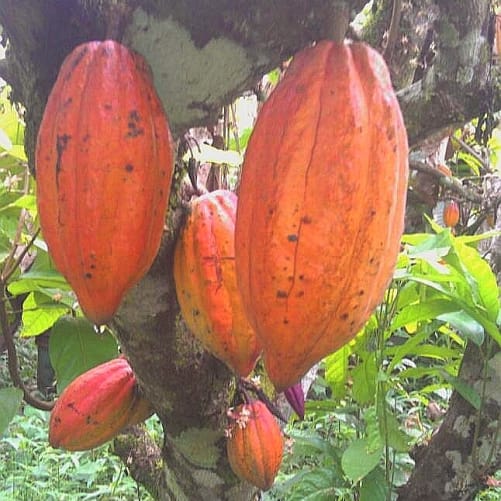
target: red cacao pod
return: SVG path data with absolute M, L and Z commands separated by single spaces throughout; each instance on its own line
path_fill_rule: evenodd
M 227 364 L 235 372 L 244 378 L 251 372 L 260 353 L 260 349 L 255 333 L 248 320 L 244 311 L 236 281 L 234 255 L 234 230 L 237 202 L 236 194 L 226 190 L 217 190 L 194 199 L 191 204 L 189 216 L 176 244 L 174 259 L 174 276 L 177 295 L 183 317 L 190 330 L 212 354 Z
M 151 80 L 149 69 L 143 58 L 115 41 L 87 42 L 75 48 L 63 63 L 48 100 L 38 134 L 36 156 L 37 200 L 42 231 L 55 265 L 74 289 L 84 313 L 94 324 L 103 324 L 110 320 L 124 295 L 148 270 L 158 250 L 163 229 L 172 172 L 172 153 L 171 138 L 166 117 Z
M 49 424 L 49 442 L 52 446 L 70 450 L 85 450 L 100 446 L 114 437 L 126 426 L 138 423 L 136 415 L 132 413 L 138 404 L 138 391 L 134 374 L 128 362 L 125 358 L 120 357 L 92 368 L 79 376 L 68 385 L 57 400 L 51 412 Z M 130 422 L 134 417 L 137 422 Z
M 460 217 L 460 212 L 458 203 L 453 200 L 445 202 L 443 212 L 443 222 L 446 227 L 454 227 L 458 224 Z
M 260 401 L 255 401 L 238 406 L 231 414 L 233 421 L 228 429 L 227 452 L 230 465 L 236 475 L 263 490 L 267 490 L 272 486 L 282 460 L 284 441 L 279 425 L 264 403 Z
M 278 392 L 293 386 L 315 363 L 353 338 L 381 300 L 393 274 L 403 229 L 408 171 L 408 150 L 406 130 L 385 62 L 375 50 L 362 43 L 345 44 L 323 41 L 296 54 L 282 80 L 261 109 L 246 152 L 240 185 L 235 238 L 237 278 L 247 314 L 262 344 L 265 367 Z

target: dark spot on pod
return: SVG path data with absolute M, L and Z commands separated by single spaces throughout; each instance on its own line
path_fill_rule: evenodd
M 192 311 L 193 316 L 196 316 L 200 315 L 200 311 L 197 309 L 196 309 Z
M 268 214 L 271 215 L 274 213 L 274 209 L 273 208 L 269 208 L 268 210 Z
M 287 236 L 287 240 L 291 242 L 296 242 L 298 240 L 298 236 L 295 234 L 291 234 Z
M 126 164 L 124 168 L 125 168 L 126 171 L 130 173 L 131 172 L 134 170 L 134 166 L 131 164 Z
M 112 109 L 112 105 L 109 103 L 104 103 L 103 108 L 108 111 L 111 111 Z
M 304 280 L 304 275 L 302 274 L 298 276 L 299 280 Z
M 88 273 L 85 273 L 85 277 L 86 279 L 90 279 L 92 278 L 92 274 L 90 272 L 86 272 Z
M 354 327 L 355 323 L 355 322 L 353 319 L 350 323 L 350 327 Z
M 283 320 L 283 324 L 288 324 L 289 322 L 287 318 L 284 318 Z
M 287 298 L 288 296 L 287 292 L 282 290 L 277 290 L 276 295 L 277 298 Z
M 95 270 L 96 268 L 95 264 L 91 264 L 90 267 L 92 270 Z
M 362 289 L 358 291 L 358 296 L 363 296 L 365 292 L 363 289 Z
M 89 415 L 87 415 L 86 418 L 86 424 L 91 424 L 92 422 L 92 417 Z
M 339 317 L 344 321 L 345 321 L 349 318 L 349 314 L 345 312 L 346 313 L 344 313 Z
M 78 54 L 75 55 L 75 57 L 72 62 L 71 67 L 68 74 L 66 76 L 66 80 L 67 80 L 71 77 L 72 73 L 74 70 L 80 63 L 83 58 L 87 53 L 88 52 L 88 48 L 87 47 L 83 47 Z
M 371 217 L 374 217 L 376 215 L 376 211 L 375 209 L 371 209 L 370 214 Z
M 144 129 L 138 126 L 138 125 L 141 120 L 139 114 L 136 109 L 129 112 L 128 120 L 129 120 L 127 125 L 128 129 L 127 136 L 130 137 L 136 137 L 140 135 L 144 134 Z
M 82 139 L 83 142 L 87 142 L 90 138 L 90 134 L 85 134 Z
M 310 217 L 306 215 L 301 218 L 301 222 L 304 224 L 311 224 L 312 222 L 312 221 L 311 217 Z
M 296 293 L 296 297 L 303 297 L 304 295 L 304 291 L 300 291 Z
M 292 276 L 288 276 L 287 279 L 290 283 L 291 282 L 294 280 L 294 277 Z

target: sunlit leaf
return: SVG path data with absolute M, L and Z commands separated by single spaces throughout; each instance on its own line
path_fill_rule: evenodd
M 466 338 L 474 342 L 475 344 L 480 345 L 483 343 L 485 331 L 481 324 L 475 320 L 463 310 L 448 313 L 444 313 L 438 316 L 438 319 L 448 323 L 456 329 Z
M 44 332 L 54 325 L 54 324 L 60 317 L 68 312 L 68 307 L 40 292 L 31 292 L 24 301 L 23 306 L 21 336 L 26 337 L 35 336 Z

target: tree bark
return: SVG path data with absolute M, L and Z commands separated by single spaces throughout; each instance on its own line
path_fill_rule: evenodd
M 244 2 L 185 0 L 109 0 L 46 0 L 1 0 L 0 22 L 9 41 L 7 65 L 0 66 L 0 71 L 13 87 L 13 99 L 26 105 L 26 149 L 33 172 L 36 135 L 47 97 L 63 58 L 79 43 L 112 35 L 144 55 L 152 67 L 155 84 L 166 109 L 174 133 L 179 136 L 189 127 L 214 123 L 221 106 L 245 90 L 251 89 L 262 75 L 310 43 L 331 32 L 331 7 L 340 0 L 287 0 Z M 121 437 L 117 444 L 117 454 L 132 462 L 131 471 L 159 499 L 219 499 L 250 500 L 256 490 L 233 477 L 227 464 L 224 446 L 225 409 L 231 404 L 233 381 L 226 367 L 205 353 L 182 324 L 174 291 L 172 273 L 172 250 L 183 215 L 178 186 L 175 182 L 163 245 L 149 274 L 128 295 L 114 320 L 114 327 L 147 397 L 152 401 L 165 430 L 165 442 L 161 449 L 152 444 L 136 429 L 133 435 L 137 440 Z M 418 50 L 405 52 L 400 38 L 391 60 L 392 72 L 403 87 L 399 93 L 412 147 L 441 134 L 449 128 L 464 123 L 487 109 L 499 109 L 501 90 L 492 83 L 488 38 L 489 1 L 424 0 L 410 3 L 406 8 L 429 8 L 430 15 L 404 15 L 406 31 L 413 29 L 415 44 L 424 44 L 426 37 L 416 33 L 432 33 L 437 48 L 432 62 L 416 83 L 408 64 Z M 448 447 L 451 439 L 462 441 L 461 447 L 454 448 L 436 471 L 437 481 L 450 486 L 466 480 L 460 492 L 470 492 L 470 486 L 478 486 L 478 475 L 463 475 L 462 464 L 472 435 L 465 433 L 460 423 L 473 423 L 475 414 L 461 398 L 455 395 L 438 441 Z M 418 456 L 415 473 L 400 498 L 410 500 L 428 474 L 427 462 L 440 447 L 432 439 L 428 452 Z M 489 406 L 480 420 L 477 435 L 480 466 L 486 460 L 484 444 L 494 436 L 488 417 L 493 420 L 500 401 L 490 397 Z M 481 380 L 481 375 L 465 356 L 463 375 L 473 381 Z M 347 2 L 355 12 L 366 2 L 357 0 Z M 386 20 L 392 2 L 384 2 Z M 499 464 L 498 451 L 493 464 Z M 493 358 L 496 371 L 500 364 Z

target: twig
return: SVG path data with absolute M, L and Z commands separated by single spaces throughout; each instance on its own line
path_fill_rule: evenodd
M 433 176 L 440 180 L 443 185 L 456 193 L 465 199 L 477 204 L 482 204 L 483 200 L 482 196 L 464 187 L 458 179 L 448 176 L 437 169 L 423 162 L 416 160 L 411 160 L 409 163 L 410 168 Z
M 393 0 L 393 5 L 389 29 L 388 30 L 387 43 L 385 47 L 383 52 L 383 56 L 387 62 L 391 61 L 392 56 L 396 41 L 398 33 L 398 28 L 399 28 L 402 10 L 402 0 Z
M 471 147 L 465 142 L 461 139 L 453 135 L 451 135 L 452 140 L 458 143 L 461 147 L 463 149 L 469 154 L 475 158 L 482 166 L 485 170 L 490 170 L 484 159 Z

